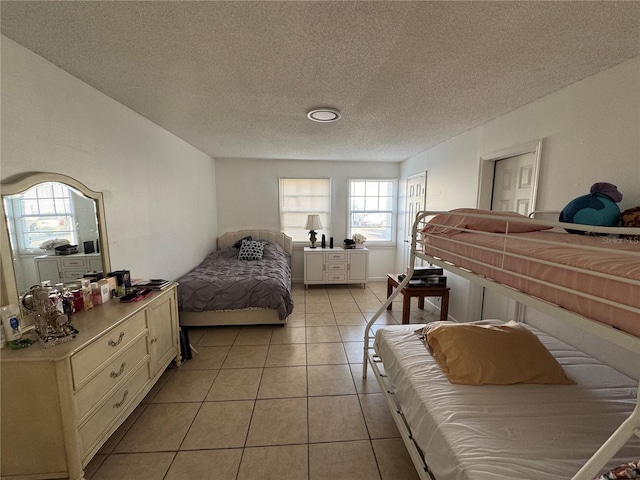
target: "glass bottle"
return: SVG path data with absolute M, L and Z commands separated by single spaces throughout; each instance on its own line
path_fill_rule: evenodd
M 86 279 L 81 279 L 81 288 L 83 295 L 83 306 L 84 312 L 92 308 L 93 308 L 92 298 L 91 297 L 91 293 L 90 280 Z
M 102 298 L 101 291 L 97 282 L 92 282 L 90 283 L 91 291 L 91 297 L 93 305 L 93 306 L 97 306 L 102 304 Z
M 74 308 L 75 312 L 80 312 L 84 310 L 84 307 L 83 294 L 81 289 L 77 289 L 72 291 Z

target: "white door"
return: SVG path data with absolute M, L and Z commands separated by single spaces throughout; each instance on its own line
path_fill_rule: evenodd
M 491 210 L 498 211 L 514 211 L 526 216 L 530 213 L 533 200 L 532 196 L 533 190 L 533 182 L 535 159 L 534 152 L 524 154 L 496 161 L 494 173 L 493 193 L 491 205 Z
M 534 202 L 533 195 L 533 190 L 536 154 L 532 152 L 503 159 L 495 162 L 491 210 L 498 211 L 514 211 L 524 215 L 528 215 Z M 524 313 L 523 306 L 517 302 L 485 288 L 483 294 L 482 319 L 521 320 Z
M 410 254 L 412 227 L 416 217 L 416 213 L 425 209 L 426 199 L 426 172 L 414 175 L 407 178 L 405 218 L 404 233 L 403 266 L 404 272 L 408 268 L 410 259 Z

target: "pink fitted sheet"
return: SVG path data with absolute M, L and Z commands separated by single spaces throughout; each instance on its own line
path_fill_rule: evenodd
M 640 241 L 633 239 L 624 239 L 588 236 L 546 231 L 511 234 L 505 237 L 493 234 L 470 232 L 464 232 L 453 235 L 424 235 L 424 253 L 441 259 L 564 308 L 588 318 L 607 324 L 631 334 L 640 337 L 640 314 L 619 307 L 623 305 L 640 308 L 640 286 L 624 280 L 640 281 Z M 586 272 L 571 270 L 571 268 L 607 274 L 611 277 L 603 279 Z M 586 297 L 565 292 L 555 286 L 565 287 L 586 294 Z M 514 257 L 484 248 L 509 252 L 526 258 Z M 600 299 L 610 300 L 614 305 L 603 303 Z M 512 273 L 525 275 L 525 279 L 518 277 Z M 546 241 L 559 242 L 552 245 Z M 597 247 L 597 251 L 588 248 Z M 540 283 L 548 282 L 551 286 Z

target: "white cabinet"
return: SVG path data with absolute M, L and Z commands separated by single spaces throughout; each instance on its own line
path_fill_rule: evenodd
M 329 249 L 325 249 L 305 247 L 304 252 L 304 280 L 305 286 L 313 284 L 341 284 L 362 283 L 364 285 L 368 280 L 368 249 L 345 249 L 339 248 Z
M 48 280 L 53 284 L 61 282 L 66 282 L 75 280 L 82 277 L 87 272 L 103 270 L 100 254 L 82 254 L 78 254 L 55 256 L 47 255 L 35 257 L 36 269 L 40 282 Z
M 149 346 L 152 363 L 152 375 L 156 375 L 176 356 L 175 347 L 179 342 L 179 337 L 178 316 L 176 298 L 172 295 L 151 304 L 147 310 L 148 314 L 149 338 Z
M 324 276 L 325 254 L 315 249 L 309 249 L 314 251 L 308 251 L 305 247 L 304 258 L 304 281 L 305 285 L 312 283 L 324 283 Z
M 364 249 L 354 249 L 348 251 L 348 283 L 366 283 L 368 280 L 368 250 Z
M 79 333 L 74 340 L 45 349 L 39 342 L 23 350 L 2 349 L 1 404 L 2 477 L 29 479 L 56 478 L 83 479 L 83 470 L 102 445 L 140 403 L 172 360 L 180 361 L 176 285 L 155 293 L 139 302 L 121 303 L 114 299 L 90 310 L 76 314 L 72 320 Z

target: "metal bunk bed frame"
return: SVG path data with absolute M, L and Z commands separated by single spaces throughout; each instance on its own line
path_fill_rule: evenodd
M 631 335 L 595 321 L 525 293 L 486 277 L 478 275 L 469 270 L 458 267 L 451 263 L 418 251 L 417 247 L 423 243 L 418 237 L 418 232 L 426 223 L 428 218 L 440 214 L 456 214 L 448 211 L 419 211 L 416 215 L 412 230 L 410 261 L 406 276 L 367 323 L 364 336 L 363 378 L 367 378 L 367 368 L 371 367 L 384 395 L 385 400 L 421 480 L 437 480 L 430 470 L 418 445 L 414 442 L 410 427 L 406 421 L 401 407 L 395 399 L 393 387 L 381 367 L 382 360 L 375 353 L 372 343 L 373 339 L 372 327 L 394 299 L 411 280 L 417 258 L 439 266 L 454 274 L 491 289 L 505 296 L 573 325 L 587 325 L 589 330 L 596 335 L 632 351 L 640 353 L 640 339 Z M 603 444 L 570 480 L 592 480 L 618 451 L 623 446 L 634 436 L 640 437 L 640 387 L 638 387 L 635 408 L 630 415 Z M 561 222 L 548 222 L 532 219 L 497 217 L 505 222 L 507 234 L 510 222 L 575 229 L 575 225 Z M 580 229 L 588 232 L 608 234 L 621 234 L 634 235 L 640 238 L 640 228 L 624 228 L 596 227 L 581 225 Z M 495 220 L 496 218 L 486 214 L 463 213 L 467 216 Z M 632 307 L 624 307 L 630 310 L 640 315 L 640 309 Z M 637 374 L 640 382 L 640 370 Z M 632 282 L 639 286 L 640 282 Z

